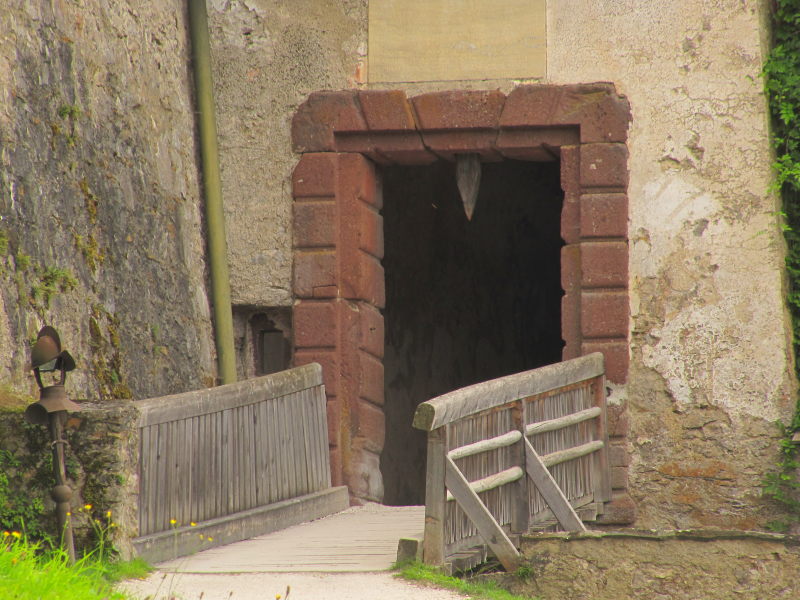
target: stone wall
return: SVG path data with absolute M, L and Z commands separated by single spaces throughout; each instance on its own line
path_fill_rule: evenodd
M 800 564 L 800 538 L 776 535 L 718 531 L 682 531 L 666 534 L 649 531 L 626 533 L 591 534 L 571 537 L 565 534 L 547 534 L 523 539 L 525 577 L 504 576 L 496 577 L 503 587 L 527 597 L 578 600 L 661 599 L 678 600 L 702 598 L 708 600 L 738 598 L 749 600 L 796 598 L 800 585 L 797 575 Z
M 642 527 L 730 526 L 747 528 L 763 526 L 769 519 L 759 498 L 762 477 L 777 458 L 775 419 L 789 417 L 795 388 L 783 283 L 784 246 L 775 214 L 779 200 L 768 191 L 771 179 L 767 112 L 760 71 L 766 48 L 768 3 L 756 0 L 700 2 L 681 0 L 655 4 L 619 0 L 603 2 L 548 2 L 548 78 L 553 84 L 596 79 L 612 81 L 631 104 L 632 118 L 629 136 L 631 365 L 628 389 L 614 396 L 627 399 L 630 415 L 630 489 L 637 502 Z
M 32 381 L 27 370 L 29 342 L 43 324 L 55 325 L 79 366 L 66 383 L 73 396 L 97 398 L 157 396 L 213 383 L 214 361 L 205 272 L 186 14 L 182 3 L 90 0 L 79 2 L 62 0 L 45 3 L 9 0 L 0 12 L 0 249 L 0 382 L 31 391 Z
M 130 402 L 82 403 L 82 411 L 70 415 L 65 428 L 67 473 L 73 494 L 71 501 L 72 522 L 77 548 L 91 550 L 97 542 L 96 528 L 91 525 L 92 521 L 104 530 L 108 541 L 125 557 L 131 556 L 133 549 L 131 541 L 138 533 L 138 430 L 135 426 L 138 415 Z M 10 488 L 24 490 L 29 500 L 40 499 L 44 505 L 44 511 L 35 523 L 27 522 L 28 531 L 43 530 L 57 540 L 57 525 L 50 493 L 54 483 L 52 471 L 50 438 L 46 427 L 25 424 L 21 410 L 1 410 L 0 415 L 0 451 L 11 452 L 19 466 L 6 471 Z
M 615 477 L 629 481 L 642 526 L 681 527 L 700 525 L 758 527 L 771 517 L 759 497 L 762 477 L 777 459 L 775 420 L 790 415 L 795 386 L 783 298 L 783 243 L 777 217 L 778 199 L 767 191 L 771 179 L 766 106 L 759 74 L 766 47 L 767 0 L 673 0 L 663 3 L 576 0 L 547 3 L 546 84 L 609 81 L 629 101 L 633 118 L 628 135 L 630 366 L 627 385 L 614 387 L 611 401 L 629 432 L 629 466 L 621 465 Z M 45 321 L 59 328 L 80 366 L 67 384 L 85 396 L 152 396 L 209 384 L 213 375 L 213 353 L 204 277 L 203 249 L 184 8 L 175 4 L 60 0 L 46 5 L 11 0 L 0 14 L 0 311 L 0 379 L 28 389 L 26 343 Z M 410 95 L 434 90 L 514 88 L 521 81 L 504 79 L 366 84 L 367 0 L 208 0 L 234 303 L 247 310 L 291 305 L 292 237 L 290 176 L 297 160 L 290 143 L 290 116 L 313 90 L 363 87 L 402 89 Z
M 614 475 L 620 484 L 629 478 L 641 525 L 665 527 L 712 526 L 761 527 L 771 518 L 760 495 L 762 477 L 777 460 L 777 430 L 772 423 L 791 414 L 795 386 L 783 293 L 783 243 L 776 214 L 778 199 L 767 190 L 771 181 L 767 115 L 760 71 L 766 48 L 768 3 L 762 0 L 675 0 L 658 4 L 618 0 L 603 2 L 547 2 L 547 73 L 542 82 L 556 84 L 608 81 L 631 103 L 632 123 L 628 133 L 629 207 L 630 368 L 627 386 L 615 386 L 609 403 L 622 413 L 629 442 L 618 454 L 627 454 Z M 401 89 L 411 96 L 421 92 L 456 89 L 512 89 L 521 81 L 504 79 L 367 84 L 360 81 L 366 14 L 361 4 L 348 3 L 323 15 L 320 3 L 280 3 L 269 12 L 258 2 L 215 3 L 215 23 L 235 24 L 234 11 L 250 7 L 265 16 L 245 38 L 258 32 L 272 43 L 259 55 L 274 58 L 271 70 L 251 70 L 252 85 L 269 99 L 280 96 L 268 73 L 285 74 L 291 38 L 272 35 L 271 31 L 319 30 L 320 56 L 311 62 L 302 58 L 295 69 L 295 99 L 308 89 L 359 87 Z M 286 141 L 272 145 L 283 134 L 294 102 L 287 102 L 259 121 L 270 138 L 270 164 L 282 164 L 270 202 L 276 220 L 264 229 L 265 251 L 247 246 L 252 255 L 276 248 L 288 254 L 290 239 L 286 181 L 293 159 Z M 218 50 L 217 87 L 221 97 L 245 76 L 229 76 L 220 63 L 247 64 L 244 40 L 228 59 L 219 55 L 221 34 L 214 34 Z M 225 148 L 246 147 L 254 127 L 242 127 L 238 134 L 231 119 L 222 134 Z M 249 178 L 229 167 L 225 174 L 230 198 L 249 187 Z M 233 267 L 237 302 L 261 302 L 244 293 L 242 267 Z M 283 289 L 289 277 L 288 258 L 283 268 L 263 277 Z M 333 75 L 327 79 L 306 77 L 309 68 L 326 62 Z

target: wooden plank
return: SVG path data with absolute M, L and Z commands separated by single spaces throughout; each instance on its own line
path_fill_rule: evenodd
M 501 563 L 508 572 L 513 572 L 519 566 L 520 560 L 519 553 L 506 534 L 480 499 L 453 461 L 449 457 L 445 457 L 445 468 L 446 486 L 453 494 L 459 504 L 496 555 Z
M 597 420 L 595 430 L 595 439 L 603 442 L 605 446 L 594 455 L 594 465 L 595 499 L 601 502 L 609 502 L 612 496 L 608 450 L 608 433 L 606 409 L 606 395 L 605 378 L 602 374 L 596 380 L 593 391 L 593 402 L 600 413 Z
M 214 490 L 214 495 L 213 502 L 209 503 L 210 515 L 212 512 L 214 517 L 219 517 L 223 514 L 221 509 L 224 496 L 224 485 L 223 478 L 221 474 L 224 454 L 223 431 L 223 412 L 213 413 L 214 425 L 214 443 L 213 456 L 214 460 L 209 482 Z
M 561 429 L 595 418 L 601 415 L 601 408 L 596 406 L 592 408 L 587 409 L 559 418 L 533 423 L 525 427 L 525 434 L 528 436 Z
M 269 416 L 269 420 L 268 424 L 269 430 L 269 467 L 270 477 L 272 481 L 272 492 L 270 495 L 270 502 L 275 502 L 281 499 L 283 491 L 283 483 L 280 474 L 280 446 L 278 438 L 278 433 L 277 410 L 275 404 L 275 400 L 270 400 L 267 404 L 267 409 Z
M 151 509 L 150 505 L 151 489 L 151 468 L 152 454 L 150 446 L 151 442 L 151 432 L 149 427 L 140 429 L 140 447 L 138 467 L 139 473 L 139 495 L 138 499 L 139 521 L 139 535 L 145 535 L 149 533 L 148 525 L 148 521 Z
M 322 488 L 326 488 L 332 486 L 329 445 L 330 444 L 327 420 L 327 398 L 323 384 L 314 389 L 315 399 L 317 410 L 317 421 L 320 433 L 319 437 L 320 441 L 319 453 L 319 457 L 322 467 L 322 477 L 320 481 Z
M 310 411 L 307 407 L 308 401 L 305 391 L 299 393 L 299 397 L 297 403 L 300 409 L 300 416 L 302 428 L 303 453 L 304 477 L 302 478 L 300 494 L 306 494 L 311 493 L 314 489 L 313 482 L 314 476 L 313 472 L 314 466 L 314 462 L 312 454 L 312 443 L 311 439 L 312 433 L 312 424 L 310 421 Z
M 269 375 L 222 386 L 156 398 L 134 401 L 133 406 L 139 410 L 138 426 L 143 427 L 152 424 L 171 421 L 260 402 L 265 397 L 278 397 L 322 384 L 322 370 L 318 364 L 312 363 L 303 366 Z
M 590 454 L 604 448 L 604 442 L 596 440 L 582 445 L 550 453 L 541 457 L 541 460 L 545 466 L 549 467 Z
M 499 472 L 468 483 L 471 489 L 477 494 L 482 493 L 519 480 L 525 476 L 522 467 L 514 466 Z M 447 493 L 447 501 L 453 501 L 455 498 L 451 493 Z
M 470 456 L 513 445 L 523 438 L 521 431 L 515 430 L 492 438 L 483 440 L 469 444 L 450 450 L 447 455 L 454 461 Z
M 444 523 L 446 512 L 446 495 L 445 464 L 447 444 L 447 432 L 445 427 L 428 432 L 425 503 L 425 525 L 423 543 L 423 559 L 426 564 L 440 566 L 444 564 Z
M 594 353 L 589 355 L 524 372 L 477 384 L 454 391 L 420 404 L 414 416 L 413 427 L 430 431 L 444 425 L 474 414 L 523 398 L 546 392 L 556 388 L 596 377 L 604 372 L 603 354 Z
M 529 525 L 530 511 L 528 481 L 528 477 L 522 477 L 516 484 L 515 488 L 508 491 L 512 494 L 511 502 L 512 506 L 511 523 L 511 529 L 515 534 L 527 533 Z M 511 450 L 511 457 L 515 465 L 518 465 L 524 472 L 526 459 L 523 433 L 525 429 L 526 402 L 522 400 L 515 402 L 511 413 L 512 423 L 519 435 L 519 441 L 515 443 Z
M 233 428 L 231 423 L 233 416 L 234 408 L 223 411 L 222 415 L 223 423 L 224 453 L 223 457 L 224 461 L 221 465 L 221 470 L 219 474 L 224 483 L 222 503 L 220 516 L 231 514 L 235 512 L 233 508 L 234 502 L 233 471 L 234 465 L 235 441 L 231 435 Z
M 232 500 L 230 509 L 230 513 L 239 512 L 241 509 L 241 480 L 242 474 L 240 468 L 242 447 L 241 424 L 241 405 L 231 409 L 230 432 L 230 438 L 233 442 L 231 446 L 232 450 L 231 457 L 231 492 Z
M 267 472 L 268 450 L 268 443 L 266 427 L 266 407 L 267 401 L 257 404 L 257 421 L 256 436 L 258 440 L 256 462 L 256 475 L 258 482 L 258 492 L 257 497 L 259 505 L 265 505 L 269 503 L 269 478 Z
M 548 505 L 564 529 L 568 531 L 586 531 L 585 527 L 544 464 L 529 441 L 525 438 L 526 456 L 526 470 L 533 483 Z

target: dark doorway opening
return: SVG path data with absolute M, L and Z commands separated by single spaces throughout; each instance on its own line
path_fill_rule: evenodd
M 441 161 L 428 166 L 396 166 L 383 168 L 386 304 L 384 314 L 386 331 L 384 356 L 386 437 L 381 460 L 385 503 L 397 505 L 424 504 L 426 435 L 410 426 L 417 404 L 463 386 L 560 361 L 563 345 L 561 334 L 560 218 L 563 199 L 559 163 L 508 161 L 482 164 L 482 181 L 472 221 L 466 219 L 457 187 L 454 164 Z

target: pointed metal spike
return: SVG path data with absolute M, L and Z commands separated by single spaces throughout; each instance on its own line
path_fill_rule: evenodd
M 481 170 L 480 155 L 475 153 L 469 154 L 456 154 L 456 175 L 457 183 L 466 215 L 468 220 L 471 220 L 475 207 L 479 190 L 481 177 Z

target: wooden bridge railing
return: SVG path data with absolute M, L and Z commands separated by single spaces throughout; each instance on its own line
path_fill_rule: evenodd
M 162 537 L 170 544 L 181 535 L 195 542 L 201 533 L 224 543 L 265 532 L 263 520 L 267 510 L 289 500 L 314 496 L 316 503 L 331 484 L 325 399 L 321 368 L 317 363 L 220 387 L 135 402 L 139 411 L 140 447 L 139 474 L 139 538 L 133 543 L 144 549 L 155 547 Z M 324 514 L 345 508 L 348 504 L 346 488 L 338 488 L 339 505 Z M 303 512 L 295 502 L 288 506 L 291 513 L 275 518 L 288 520 Z M 198 549 L 196 544 L 188 544 L 185 549 L 173 548 L 173 554 L 181 555 Z M 248 532 L 240 532 L 242 519 L 250 520 Z M 139 552 L 149 556 L 164 555 L 156 551 Z
M 414 427 L 428 431 L 425 528 L 422 554 L 425 563 L 441 565 L 466 552 L 488 545 L 508 571 L 515 569 L 520 555 L 508 535 L 526 533 L 531 527 L 557 521 L 565 530 L 585 530 L 575 508 L 596 515 L 611 498 L 608 462 L 603 355 L 594 354 L 463 388 L 420 404 L 414 418 Z

